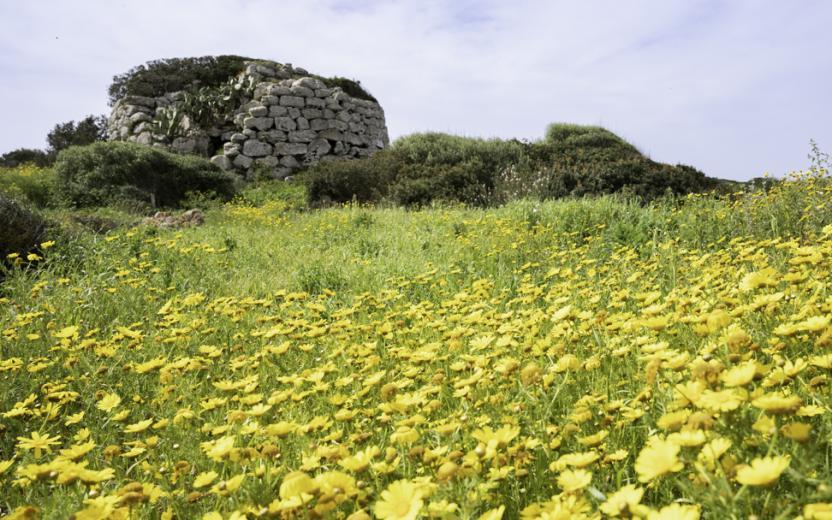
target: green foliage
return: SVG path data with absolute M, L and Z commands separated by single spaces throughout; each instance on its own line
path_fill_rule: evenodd
M 0 235 L 0 263 L 4 262 L 9 254 L 16 253 L 25 257 L 26 253 L 34 251 L 40 243 L 44 241 L 46 236 L 47 224 L 43 219 L 20 203 L 0 192 Z
M 169 92 L 180 91 L 196 85 L 200 87 L 209 87 L 221 85 L 244 70 L 245 63 L 249 58 L 231 55 L 222 55 L 187 58 L 175 58 L 155 60 L 131 69 L 126 73 L 114 76 L 108 92 L 111 105 L 127 95 L 157 97 Z
M 37 149 L 20 148 L 3 154 L 0 158 L 0 167 L 12 168 L 27 164 L 31 164 L 42 167 L 46 166 L 50 164 L 50 159 L 48 155 L 45 151 Z
M 414 134 L 397 140 L 385 153 L 350 163 L 340 163 L 312 167 L 306 175 L 315 180 L 308 196 L 313 204 L 326 201 L 343 202 L 355 198 L 363 202 L 387 199 L 405 206 L 424 206 L 435 200 L 455 201 L 475 206 L 492 206 L 523 198 L 551 199 L 620 193 L 633 194 L 644 202 L 669 194 L 681 195 L 715 188 L 719 184 L 692 167 L 681 165 L 673 166 L 654 162 L 643 156 L 637 149 L 614 134 L 602 128 L 560 124 L 549 126 L 545 139 L 536 142 L 470 138 L 439 133 Z
M 105 142 L 83 147 L 72 147 L 59 154 L 55 167 L 58 178 L 57 190 L 62 201 L 75 207 L 98 206 L 121 201 L 144 204 L 154 207 L 176 207 L 191 192 L 213 192 L 222 198 L 230 198 L 236 191 L 236 178 L 231 174 L 224 172 L 208 161 L 198 157 L 173 154 L 154 148 L 126 142 Z
M 347 94 L 354 98 L 377 102 L 377 99 L 373 96 L 361 85 L 360 81 L 337 76 L 331 77 L 325 77 L 315 76 L 325 83 L 330 88 L 334 88 L 339 87 Z
M 324 161 L 317 164 L 301 176 L 307 187 L 308 199 L 311 205 L 325 205 L 331 203 L 344 203 L 353 201 L 362 203 L 379 201 L 387 196 L 391 181 L 391 176 L 399 167 L 395 156 L 387 151 L 381 151 L 374 155 L 371 160 Z
M 106 117 L 90 115 L 78 122 L 72 121 L 57 124 L 47 135 L 48 151 L 49 156 L 53 160 L 59 152 L 71 146 L 82 146 L 91 144 L 95 142 L 104 140 L 106 135 Z
M 56 177 L 52 168 L 45 168 L 36 166 L 30 163 L 12 168 L 0 168 L 0 192 L 38 208 L 44 208 L 53 206 L 55 202 L 55 183 Z

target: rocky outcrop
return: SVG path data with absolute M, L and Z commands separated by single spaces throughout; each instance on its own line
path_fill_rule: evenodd
M 203 155 L 223 169 L 235 170 L 248 177 L 260 171 L 279 178 L 287 176 L 295 169 L 318 161 L 367 156 L 387 146 L 389 141 L 383 109 L 377 102 L 351 96 L 338 86 L 333 86 L 301 69 L 271 62 L 250 62 L 232 84 L 238 101 L 209 126 L 195 123 L 193 103 L 184 92 L 172 92 L 156 98 L 127 96 L 116 102 L 108 122 L 108 132 L 110 140 L 127 140 L 149 145 L 161 146 L 176 152 Z

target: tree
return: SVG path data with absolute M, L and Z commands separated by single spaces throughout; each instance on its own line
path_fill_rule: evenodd
M 48 150 L 48 154 L 54 159 L 58 152 L 71 146 L 81 145 L 88 145 L 98 141 L 104 140 L 106 135 L 106 118 L 103 116 L 96 116 L 90 115 L 78 122 L 73 121 L 57 124 L 47 136 Z
M 0 156 L 0 166 L 12 168 L 23 164 L 30 163 L 40 167 L 47 166 L 50 162 L 49 157 L 44 150 L 24 148 L 20 148 L 6 153 Z

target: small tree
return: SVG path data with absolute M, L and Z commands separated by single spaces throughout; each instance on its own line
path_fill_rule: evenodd
M 29 163 L 41 167 L 47 166 L 50 163 L 48 154 L 42 150 L 25 148 L 20 148 L 3 154 L 0 158 L 0 166 L 12 168 L 18 166 Z
M 53 160 L 60 151 L 72 146 L 82 146 L 91 144 L 95 142 L 104 140 L 106 136 L 106 118 L 103 116 L 96 116 L 90 115 L 85 118 L 77 122 L 73 121 L 57 124 L 47 136 L 48 149 L 48 153 Z

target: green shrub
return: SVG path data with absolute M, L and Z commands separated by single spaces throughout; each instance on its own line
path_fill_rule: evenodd
M 170 92 L 179 91 L 193 86 L 195 82 L 199 85 L 205 87 L 219 86 L 242 71 L 248 58 L 229 55 L 187 58 L 175 58 L 155 60 L 135 67 L 123 74 L 114 76 L 113 81 L 108 90 L 111 105 L 127 95 L 158 97 Z
M 17 148 L 0 156 L 0 167 L 11 168 L 28 164 L 32 164 L 36 166 L 43 167 L 49 165 L 51 161 L 49 156 L 45 151 L 37 149 L 21 148 Z
M 54 169 L 39 167 L 29 163 L 12 168 L 0 168 L 0 193 L 4 193 L 10 197 L 40 208 L 53 207 L 55 200 L 55 176 Z
M 636 196 L 643 202 L 670 194 L 680 195 L 713 189 L 719 184 L 692 167 L 681 165 L 673 166 L 655 162 L 645 157 L 633 146 L 604 128 L 553 123 L 547 130 L 545 138 L 536 142 L 471 138 L 438 133 L 413 134 L 399 139 L 386 151 L 348 165 L 332 163 L 319 169 L 313 168 L 309 196 L 310 203 L 358 201 L 377 201 L 385 197 L 403 206 L 424 206 L 435 200 L 458 202 L 474 206 L 492 206 L 523 198 L 552 199 L 622 193 Z
M 309 205 L 318 206 L 333 203 L 344 203 L 353 201 L 361 203 L 377 202 L 387 196 L 392 180 L 400 167 L 395 157 L 388 151 L 380 151 L 370 158 L 319 162 L 300 174 L 300 178 L 306 183 Z
M 237 179 L 234 175 L 223 171 L 208 161 L 199 157 L 173 154 L 160 149 L 127 142 L 100 142 L 89 146 L 68 148 L 59 154 L 55 167 L 58 195 L 64 203 L 77 207 L 99 206 L 123 202 L 143 204 L 148 204 L 152 207 L 175 207 L 192 192 L 214 192 L 219 198 L 228 199 L 236 192 Z
M 34 251 L 41 242 L 45 241 L 47 225 L 43 219 L 13 199 L 4 194 L 0 193 L 0 236 L 0 263 L 4 262 L 10 253 L 17 253 L 24 257 L 26 253 Z

